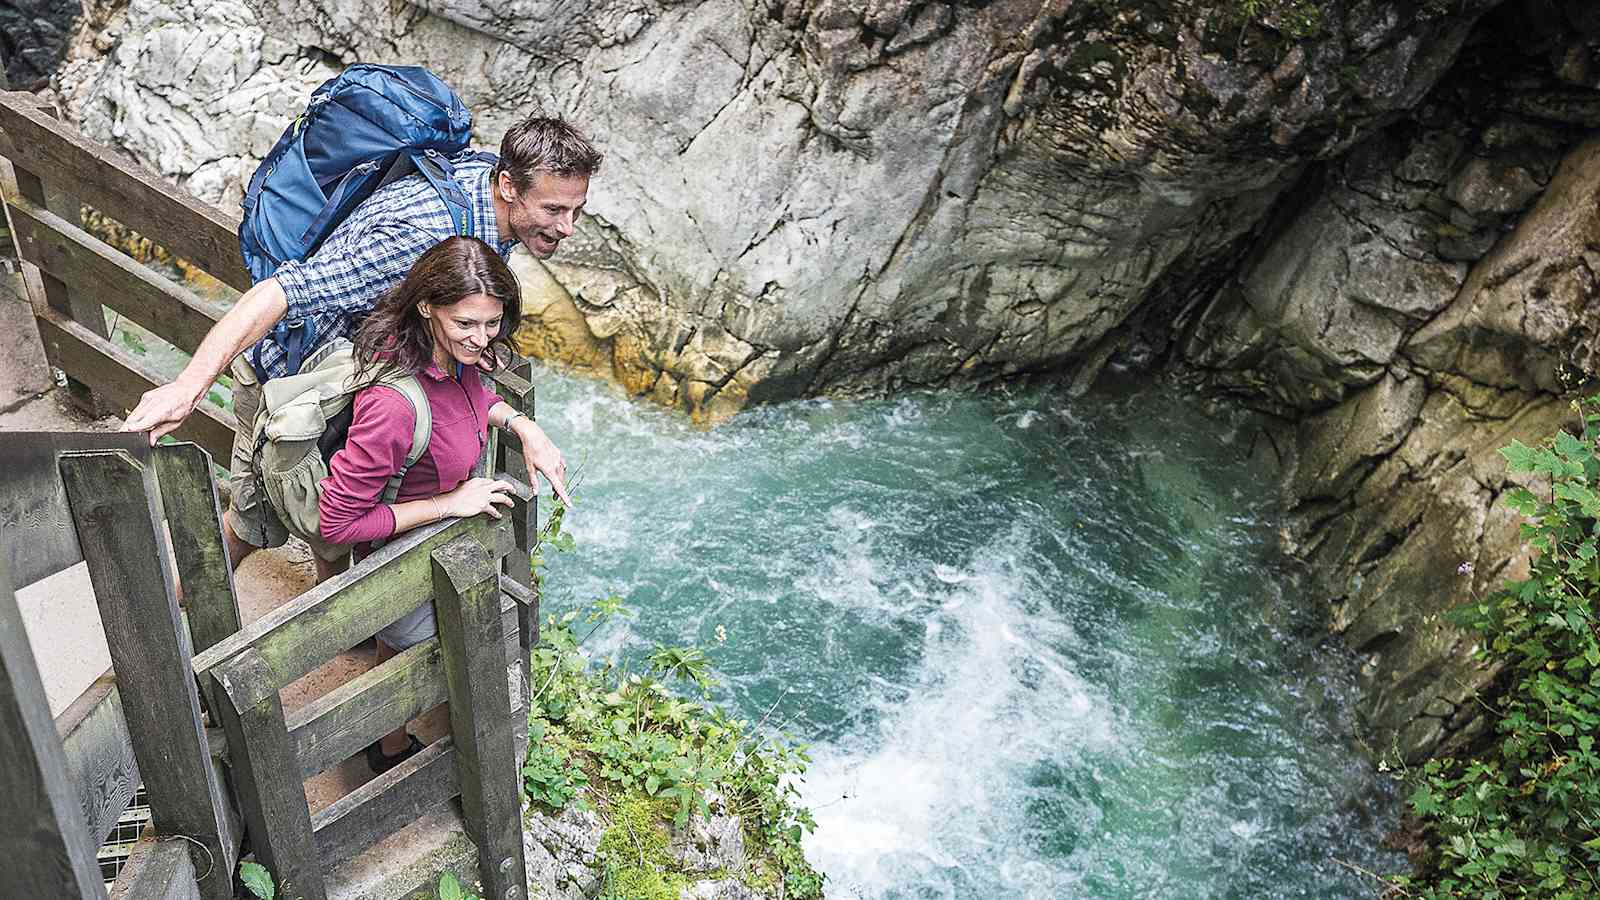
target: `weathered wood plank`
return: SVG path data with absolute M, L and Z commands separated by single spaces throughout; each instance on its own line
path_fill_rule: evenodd
M 62 742 L 68 776 L 73 783 L 90 832 L 98 844 L 110 834 L 118 819 L 131 803 L 140 780 L 137 764 L 113 671 L 108 670 L 85 690 L 55 721 L 57 732 Z
M 186 834 L 203 846 L 190 845 L 203 869 L 206 859 L 225 860 L 226 813 L 222 787 L 210 765 L 187 638 L 168 573 L 171 569 L 157 500 L 159 489 L 153 468 L 118 450 L 62 454 L 60 464 L 63 482 L 97 601 L 125 712 L 156 829 L 165 834 Z M 206 897 L 225 900 L 232 895 L 231 873 L 213 867 L 201 888 Z
M 237 238 L 238 215 L 207 205 L 148 170 L 127 163 L 108 148 L 93 143 L 75 129 L 57 121 L 36 108 L 0 99 L 0 128 L 10 140 L 6 153 L 19 169 L 59 180 L 93 200 L 94 208 L 149 237 L 240 291 L 248 289 L 251 283 L 240 254 Z
M 519 753 L 515 743 L 504 655 L 500 649 L 506 637 L 500 614 L 498 564 L 477 542 L 462 536 L 432 552 L 431 557 L 439 636 L 449 690 L 449 707 L 464 813 L 468 831 L 477 845 L 480 875 L 486 897 L 526 900 L 526 874 L 520 815 Z
M 197 872 L 183 841 L 169 839 L 163 840 L 147 834 L 135 845 L 111 891 L 110 900 L 200 900 L 201 896 L 196 881 Z
M 182 588 L 194 652 L 203 652 L 241 629 L 241 619 L 231 569 L 221 533 L 221 509 L 215 485 L 212 457 L 196 444 L 187 442 L 157 446 L 152 452 Z
M 0 860 L 0 897 L 105 898 L 95 858 L 95 847 L 65 767 L 64 756 L 49 710 L 44 690 L 15 599 L 4 557 L 0 557 L 0 760 L 0 798 Z
M 241 630 L 241 618 L 231 568 L 222 536 L 221 509 L 215 485 L 212 457 L 196 444 L 186 442 L 158 446 L 152 450 L 185 605 L 193 650 L 200 653 Z M 207 709 L 214 710 L 220 699 L 210 693 L 210 685 L 202 680 Z
M 279 689 L 271 672 L 254 648 L 247 648 L 210 672 L 217 686 L 218 710 L 228 741 L 229 764 L 245 825 L 259 860 L 274 874 L 280 895 L 308 900 L 327 900 L 323 871 L 315 852 L 311 822 L 299 768 L 286 727 Z
M 502 581 L 516 585 L 515 595 L 519 600 L 517 632 L 521 652 L 517 661 L 519 707 L 528 708 L 532 690 L 530 666 L 531 651 L 539 641 L 540 615 L 538 588 L 532 576 L 531 561 L 539 531 L 536 491 L 538 474 L 529 472 L 521 453 L 521 443 L 508 428 L 497 448 L 496 470 L 508 479 L 514 472 L 528 479 L 526 484 L 520 482 L 507 516 L 513 522 L 513 543 L 516 549 L 506 555 L 502 563 Z M 536 414 L 531 362 L 521 358 L 496 380 L 505 401 L 531 418 Z M 516 739 L 519 744 L 526 744 L 527 724 L 525 717 L 516 724 Z
M 409 649 L 286 715 L 303 776 L 309 777 L 355 754 L 358 750 L 449 698 L 437 638 L 432 638 Z M 508 666 L 522 658 L 520 645 L 515 641 L 516 600 L 502 595 L 502 620 L 507 633 L 506 660 Z
M 24 277 L 35 310 L 49 309 L 75 321 L 94 334 L 105 337 L 109 334 L 101 305 L 91 293 L 73 290 L 67 283 L 39 267 L 39 261 L 30 251 L 37 248 L 19 241 L 17 247 L 30 277 Z M 40 208 L 52 210 L 58 214 L 75 215 L 79 206 L 76 200 L 57 191 L 48 191 L 42 179 L 44 171 L 17 165 L 14 169 L 16 196 Z M 69 370 L 67 384 L 68 397 L 78 406 L 94 418 L 110 413 L 110 407 Z M 54 110 L 22 104 L 19 109 L 54 125 Z M 66 369 L 51 353 L 52 348 L 46 345 L 48 361 L 59 368 Z M 0 144 L 0 152 L 14 159 L 10 143 Z
M 21 105 L 31 106 L 37 108 L 44 108 L 48 105 L 43 98 L 36 94 L 26 91 L 2 91 L 0 95 L 0 101 Z
M 508 551 L 511 531 L 484 515 L 467 519 L 455 519 L 416 529 L 385 545 L 351 569 L 285 603 L 195 658 L 195 674 L 201 674 L 249 646 L 255 649 L 283 687 L 349 647 L 370 636 L 432 595 L 428 553 L 462 534 L 493 544 L 497 555 Z
M 170 380 L 143 361 L 69 319 L 45 309 L 36 320 L 44 343 L 51 352 L 53 362 L 106 397 L 120 414 L 134 407 L 143 393 Z M 204 401 L 174 434 L 177 439 L 194 441 L 218 459 L 230 458 L 233 439 L 232 416 L 208 400 Z
M 200 298 L 193 292 L 136 261 L 68 221 L 21 197 L 7 197 L 23 257 L 74 291 L 80 291 L 144 327 L 188 353 L 192 353 L 224 310 Z
M 115 433 L 6 432 L 0 435 L 0 492 L 0 554 L 5 556 L 17 584 L 26 585 L 80 562 L 83 557 L 72 522 L 57 463 L 58 453 L 70 449 L 123 449 L 136 455 L 149 452 L 146 440 L 142 435 Z
M 424 813 L 460 793 L 457 765 L 458 754 L 450 737 L 444 737 L 428 746 L 420 753 L 351 792 L 317 814 L 313 824 L 318 853 L 324 867 L 330 868 L 413 821 Z

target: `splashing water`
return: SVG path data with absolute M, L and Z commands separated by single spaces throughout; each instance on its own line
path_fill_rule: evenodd
M 546 608 L 555 613 L 617 591 L 640 615 L 597 636 L 595 653 L 638 659 L 656 642 L 714 645 L 718 625 L 731 637 L 712 654 L 727 683 L 721 702 L 811 744 L 814 762 L 802 790 L 819 823 L 805 847 L 835 898 L 1372 897 L 1375 884 L 1333 860 L 1390 872 L 1403 862 L 1377 849 L 1393 805 L 1352 742 L 1350 661 L 1320 643 L 1313 598 L 1300 596 L 1276 564 L 1268 509 L 1271 476 L 1248 463 L 1244 419 L 1210 419 L 1184 398 L 1159 392 L 1069 402 L 1050 392 L 981 396 L 944 394 L 865 402 L 805 401 L 754 410 L 711 432 L 695 431 L 670 414 L 621 400 L 597 385 L 540 372 L 539 420 L 582 473 L 579 504 L 568 520 L 580 550 L 550 560 Z

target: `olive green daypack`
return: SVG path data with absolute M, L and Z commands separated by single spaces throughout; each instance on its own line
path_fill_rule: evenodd
M 348 547 L 329 544 L 320 537 L 319 484 L 328 477 L 331 458 L 345 444 L 353 417 L 353 397 L 365 385 L 354 383 L 357 367 L 352 343 L 339 337 L 310 354 L 297 375 L 268 380 L 262 384 L 262 402 L 254 426 L 254 473 L 269 504 L 289 532 L 305 540 L 322 559 L 333 561 L 348 552 Z M 431 408 L 415 375 L 388 375 L 375 382 L 396 388 L 411 404 L 416 416 L 411 445 L 404 466 L 389 479 L 382 496 L 383 504 L 395 503 L 403 477 L 425 451 L 431 437 Z

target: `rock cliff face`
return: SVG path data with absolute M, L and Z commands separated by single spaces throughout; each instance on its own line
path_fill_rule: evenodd
M 37 90 L 46 84 L 61 62 L 79 13 L 79 4 L 58 2 L 50 0 L 0 0 L 0 89 L 23 90 Z
M 1550 434 L 1572 415 L 1565 397 L 1597 371 L 1595 307 L 1600 259 L 1600 143 L 1588 138 L 1600 120 L 1600 18 L 1585 6 L 1524 3 L 1504 6 L 1487 18 L 1451 74 L 1410 115 L 1367 138 L 1342 157 L 1313 167 L 1181 339 L 1181 356 L 1213 383 L 1294 423 L 1284 435 L 1292 509 L 1286 545 L 1309 562 L 1319 589 L 1334 606 L 1334 625 L 1366 660 L 1364 704 L 1385 751 L 1416 759 L 1483 725 L 1470 697 L 1491 675 L 1472 662 L 1465 636 L 1439 623 L 1442 611 L 1496 587 L 1521 555 L 1516 516 L 1499 499 L 1508 482 L 1497 450 L 1515 437 L 1529 442 Z
M 980 383 L 1045 375 L 1087 386 L 1102 367 L 1174 366 L 1277 417 L 1292 513 L 1285 541 L 1310 564 L 1338 627 L 1369 660 L 1368 712 L 1382 745 L 1420 755 L 1470 724 L 1469 689 L 1483 679 L 1433 613 L 1502 576 L 1488 561 L 1513 557 L 1517 543 L 1494 450 L 1512 436 L 1534 439 L 1562 420 L 1567 379 L 1592 370 L 1598 148 L 1581 140 L 1600 120 L 1600 17 L 1580 0 L 1266 0 L 1259 2 L 1024 0 L 983 5 L 909 0 L 734 0 L 510 3 L 506 0 L 340 1 L 312 6 L 280 0 L 130 0 L 125 7 L 96 8 L 59 82 L 69 110 L 95 138 L 120 145 L 209 200 L 228 202 L 310 89 L 353 60 L 428 64 L 456 86 L 476 112 L 479 141 L 492 145 L 512 118 L 536 106 L 577 120 L 608 153 L 583 225 L 552 263 L 522 259 L 530 349 L 711 421 L 758 399 Z

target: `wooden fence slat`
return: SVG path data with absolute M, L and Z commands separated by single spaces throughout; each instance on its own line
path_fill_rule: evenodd
M 218 666 L 211 674 L 217 686 L 218 710 L 228 740 L 230 768 L 245 824 L 259 861 L 274 874 L 280 895 L 308 900 L 326 900 L 323 873 L 313 845 L 311 822 L 299 768 L 286 727 L 280 695 L 274 676 L 254 649 L 249 648 Z
M 197 870 L 210 870 L 201 888 L 206 897 L 225 900 L 232 895 L 231 872 L 217 862 L 229 860 L 233 852 L 223 844 L 229 831 L 223 791 L 210 764 L 186 633 L 169 575 L 171 568 L 167 546 L 161 538 L 162 522 L 155 471 L 119 450 L 64 453 L 59 461 L 63 483 L 99 609 L 128 724 L 156 828 L 162 833 L 188 835 L 204 847 L 195 847 Z
M 477 845 L 480 876 L 486 897 L 526 900 L 526 871 L 520 819 L 520 761 L 507 686 L 505 659 L 500 647 L 505 639 L 501 616 L 498 563 L 480 544 L 463 535 L 431 553 L 438 630 L 449 690 L 449 707 L 466 827 Z
M 215 485 L 212 457 L 196 444 L 187 442 L 156 446 L 152 454 L 180 577 L 194 652 L 203 652 L 241 629 L 241 619 L 231 569 L 221 534 L 221 509 Z
M 249 289 L 251 282 L 242 261 L 236 235 L 240 216 L 207 205 L 144 168 L 128 164 L 110 149 L 88 140 L 78 130 L 55 120 L 39 110 L 0 97 L 0 129 L 10 139 L 4 153 L 21 170 L 56 179 L 94 201 L 93 207 L 128 227 L 159 240 L 164 247 L 240 291 Z
M 539 530 L 536 494 L 531 485 L 537 485 L 537 474 L 529 472 L 521 455 L 521 443 L 509 429 L 502 429 L 502 439 L 496 447 L 496 473 L 520 473 L 529 480 L 526 484 L 519 483 L 507 514 L 513 524 L 513 549 L 502 562 L 503 579 L 517 586 L 519 599 L 517 637 L 522 651 L 517 661 L 519 706 L 529 708 L 532 687 L 530 665 L 532 651 L 539 641 L 540 623 L 538 588 L 532 577 L 531 558 Z M 531 362 L 520 359 L 496 377 L 496 383 L 503 399 L 514 408 L 533 419 L 535 411 Z M 525 716 L 516 723 L 516 739 L 519 744 L 526 744 L 528 727 Z
M 148 441 L 141 435 L 116 432 L 34 432 L 6 430 L 0 438 L 0 508 L 0 555 L 5 555 L 17 584 L 29 584 L 77 564 L 84 559 L 71 520 L 57 462 L 58 454 L 64 450 L 124 449 L 136 455 L 148 452 Z
M 309 777 L 347 758 L 389 732 L 448 699 L 438 641 L 432 637 L 287 714 L 286 719 L 300 762 L 303 777 Z M 508 666 L 519 660 L 520 648 L 516 640 L 516 602 L 511 597 L 502 595 L 502 620 L 507 633 L 506 660 Z
M 386 626 L 432 595 L 428 553 L 458 536 L 467 535 L 495 544 L 497 556 L 509 551 L 510 529 L 496 528 L 494 520 L 482 515 L 468 519 L 455 519 L 414 530 L 389 543 L 346 572 L 315 587 L 266 614 L 236 634 L 195 657 L 195 674 L 201 674 L 248 647 L 254 647 L 282 687 Z
M 451 738 L 447 736 L 427 746 L 423 751 L 349 793 L 318 813 L 313 819 L 314 837 L 322 864 L 329 869 L 414 820 L 429 810 L 459 794 L 458 755 Z
M 37 319 L 42 339 L 52 354 L 52 361 L 105 396 L 118 412 L 134 408 L 143 392 L 170 380 L 141 360 L 75 322 L 49 310 L 43 310 Z M 215 458 L 230 459 L 233 439 L 232 415 L 208 400 L 203 400 L 196 410 L 174 434 L 177 439 L 197 442 Z
M 24 284 L 28 287 L 29 298 L 37 313 L 48 309 L 76 322 L 90 332 L 103 338 L 110 335 L 101 305 L 90 292 L 74 289 L 55 275 L 42 269 L 34 252 L 40 248 L 35 244 L 19 240 L 15 245 L 24 264 Z M 17 167 L 14 171 L 17 196 L 37 207 L 49 209 L 53 205 L 57 211 L 76 214 L 77 202 L 56 192 L 48 192 L 38 173 Z M 104 398 L 96 396 L 89 386 L 67 371 L 68 397 L 79 407 L 93 417 L 100 417 L 111 411 Z M 47 357 L 52 364 L 66 372 L 67 367 L 51 353 L 53 348 L 46 344 Z
M 196 444 L 186 442 L 158 446 L 152 450 L 185 605 L 193 650 L 200 653 L 241 630 L 241 618 L 231 568 L 222 536 L 222 514 L 214 480 L 212 457 Z M 220 699 L 210 693 L 211 685 L 202 680 L 201 687 L 206 693 L 206 709 L 215 710 Z
M 113 887 L 109 900 L 199 900 L 200 896 L 196 883 L 197 870 L 193 866 L 193 862 L 181 841 L 161 841 L 145 836 L 135 845 Z
M 192 355 L 208 331 L 221 316 L 223 311 L 186 288 L 131 258 L 67 220 L 23 198 L 7 197 L 23 258 L 72 289 L 98 301 Z
M 54 897 L 104 900 L 105 894 L 95 857 L 95 847 L 65 766 L 64 756 L 49 710 L 42 683 L 18 609 L 4 556 L 0 556 L 0 760 L 0 798 L 0 861 L 0 897 Z
M 122 813 L 131 805 L 140 777 L 114 673 L 110 669 L 87 688 L 54 722 L 62 742 L 68 775 L 75 788 L 91 835 L 98 843 L 111 833 Z

